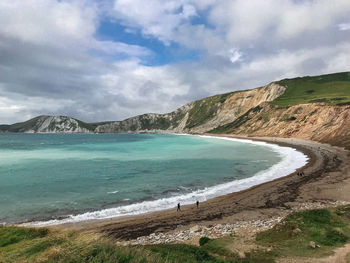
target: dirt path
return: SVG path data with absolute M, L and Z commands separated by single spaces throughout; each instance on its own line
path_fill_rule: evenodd
M 280 263 L 350 263 L 350 259 L 349 255 L 350 251 L 350 244 L 347 244 L 343 247 L 341 247 L 334 250 L 334 255 L 330 256 L 326 258 L 315 258 L 311 259 L 293 258 L 283 258 L 278 260 L 277 262 Z

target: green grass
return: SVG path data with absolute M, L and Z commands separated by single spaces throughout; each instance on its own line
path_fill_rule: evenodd
M 240 258 L 237 254 L 233 253 L 224 247 L 226 246 L 228 241 L 232 242 L 232 240 L 225 238 L 219 238 L 221 239 L 211 240 L 207 243 L 201 247 L 194 246 L 181 244 L 177 245 L 161 245 L 153 246 L 150 248 L 153 253 L 160 255 L 163 261 L 161 262 L 176 263 L 244 263 L 275 263 L 274 257 L 271 253 L 267 253 L 261 250 L 255 250 L 247 253 L 245 258 Z
M 94 131 L 96 129 L 97 125 L 84 122 L 77 119 L 73 119 L 77 121 L 80 127 L 85 128 L 90 131 Z
M 344 244 L 349 240 L 350 234 L 350 230 L 349 226 L 350 222 L 348 218 L 340 213 L 338 212 L 349 209 L 349 207 L 342 207 L 337 209 L 321 209 L 295 213 L 287 217 L 283 223 L 278 225 L 272 229 L 259 234 L 256 239 L 259 244 L 273 247 L 280 256 L 293 256 L 316 257 L 330 255 L 333 249 Z M 310 240 L 321 246 L 321 248 L 314 249 L 309 247 Z
M 169 262 L 181 262 L 196 263 L 205 262 L 209 263 L 210 262 L 214 263 L 218 262 L 222 262 L 224 261 L 219 261 L 214 257 L 210 255 L 207 251 L 201 248 L 195 246 L 185 245 L 180 244 L 178 245 L 160 245 L 151 247 L 150 250 L 155 253 L 161 256 L 164 261 Z
M 17 243 L 23 240 L 31 240 L 37 238 L 41 238 L 46 236 L 48 232 L 47 229 L 24 228 L 18 227 L 6 227 L 0 226 L 0 248 L 3 247 L 9 246 L 9 245 Z
M 0 235 L 2 243 L 0 250 L 0 263 L 23 262 L 36 262 L 79 263 L 77 262 L 92 263 L 117 262 L 124 263 L 189 263 L 244 263 L 253 262 L 257 263 L 262 262 L 266 263 L 275 262 L 272 260 L 266 260 L 265 254 L 258 251 L 250 253 L 247 258 L 241 259 L 236 255 L 224 247 L 233 240 L 225 238 L 210 240 L 201 247 L 182 244 L 170 245 L 156 245 L 140 247 L 118 247 L 111 241 L 73 232 L 64 233 L 56 231 L 49 231 L 46 229 L 39 229 L 15 227 L 0 227 Z
M 0 125 L 0 131 L 7 132 L 23 132 L 27 130 L 33 129 L 36 125 L 37 121 L 44 116 L 38 116 L 27 121 L 13 124 L 11 125 Z M 84 122 L 77 119 L 73 119 L 77 121 L 80 127 L 88 129 L 90 131 L 94 131 L 94 129 L 98 126 L 94 124 L 89 124 Z
M 155 129 L 164 130 L 168 129 L 171 125 L 171 121 L 167 118 L 161 116 L 157 116 L 154 120 L 149 118 L 146 113 L 145 115 L 141 115 L 139 118 L 142 130 L 150 130 Z
M 202 236 L 199 240 L 199 245 L 202 246 L 209 242 L 211 239 L 205 236 L 203 238 Z
M 12 132 L 20 132 L 24 131 L 28 129 L 30 129 L 35 126 L 36 123 L 41 116 L 39 116 L 24 122 L 12 124 L 13 125 L 2 125 L 2 129 L 3 131 Z
M 118 262 L 123 263 L 145 263 L 149 262 L 162 263 L 161 257 L 143 248 L 130 248 L 118 247 L 113 243 L 107 240 L 101 239 L 95 239 L 97 237 L 78 234 L 73 232 L 67 233 L 56 232 L 45 229 L 38 229 L 15 227 L 0 227 L 0 238 L 1 242 L 0 251 L 0 263 L 23 262 L 39 262 L 76 263 L 80 262 L 93 263 Z
M 218 134 L 223 133 L 230 133 L 234 131 L 234 130 L 242 125 L 251 119 L 251 114 L 255 114 L 261 110 L 262 108 L 259 106 L 255 106 L 257 107 L 252 108 L 249 110 L 244 114 L 239 117 L 234 121 L 230 123 L 220 126 L 209 131 L 209 133 L 214 133 Z
M 194 105 L 189 112 L 189 117 L 186 124 L 186 128 L 192 128 L 200 125 L 203 124 L 215 116 L 220 105 L 226 101 L 233 93 L 232 91 L 231 93 L 229 93 L 217 95 L 200 100 L 194 102 Z
M 332 105 L 350 105 L 350 73 L 346 72 L 340 73 L 309 77 L 305 77 L 290 79 L 286 79 L 276 82 L 279 84 L 287 87 L 287 88 L 283 95 L 274 100 L 273 103 L 280 106 L 290 106 L 300 104 L 322 102 Z
M 255 263 L 274 263 L 280 257 L 320 257 L 330 255 L 335 248 L 341 246 L 350 240 L 350 205 L 336 208 L 305 211 L 291 214 L 284 221 L 273 228 L 257 235 L 256 240 L 257 249 L 245 253 L 245 257 L 241 258 L 231 250 L 236 241 L 237 236 L 228 236 L 223 238 L 213 239 L 202 238 L 202 246 L 197 246 L 181 244 L 128 247 L 118 247 L 111 241 L 92 234 L 73 232 L 52 231 L 42 228 L 0 227 L 0 263 L 25 262 L 39 262 L 76 263 L 80 262 L 93 263 L 113 262 L 126 263 Z M 313 241 L 322 247 L 314 249 L 309 247 L 309 241 Z

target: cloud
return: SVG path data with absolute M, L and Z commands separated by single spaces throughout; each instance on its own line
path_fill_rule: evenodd
M 188 21 L 197 15 L 195 7 L 185 0 L 168 1 L 156 0 L 148 0 L 146 5 L 143 0 L 116 0 L 114 3 L 114 10 L 113 14 L 116 19 L 125 25 L 131 28 L 136 28 L 141 30 L 143 35 L 155 37 L 167 44 L 173 39 L 174 30 L 180 25 Z
M 350 70 L 350 35 L 345 32 L 348 28 L 347 20 L 350 9 L 350 2 L 346 0 L 325 1 L 261 0 L 244 1 L 240 0 L 151 0 L 146 2 L 139 0 L 114 0 L 94 1 L 72 0 L 1 0 L 0 5 L 0 104 L 0 123 L 10 123 L 24 120 L 42 114 L 58 114 L 69 115 L 87 121 L 118 120 L 147 112 L 168 112 L 190 101 L 214 94 L 257 87 L 282 78 Z M 165 50 L 171 52 L 173 46 L 198 51 L 199 55 L 196 60 L 187 59 L 156 66 L 150 63 L 157 50 L 144 47 L 142 40 L 162 42 Z M 101 40 L 96 37 L 101 21 L 108 19 L 139 40 L 117 38 L 113 40 Z
M 209 16 L 210 21 L 221 28 L 225 28 L 228 40 L 232 43 L 245 44 L 254 43 L 258 40 L 268 40 L 272 38 L 282 41 L 302 36 L 310 32 L 317 32 L 322 33 L 323 30 L 329 29 L 340 20 L 347 16 L 350 11 L 350 2 L 345 0 L 329 1 L 324 0 L 316 1 L 303 1 L 281 0 L 278 1 L 270 0 L 263 1 L 255 0 L 248 1 L 240 0 L 234 1 L 221 1 L 216 5 L 213 6 Z
M 229 54 L 230 52 L 230 61 L 233 63 L 235 63 L 241 60 L 242 54 L 239 50 L 235 49 L 230 49 Z
M 350 30 L 350 23 L 340 23 L 342 24 L 338 24 L 338 26 L 339 30 L 343 31 L 348 30 Z

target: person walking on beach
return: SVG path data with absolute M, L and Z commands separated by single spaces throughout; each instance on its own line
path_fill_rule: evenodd
M 197 209 L 199 206 L 199 201 L 197 199 L 196 203 Z
M 180 204 L 179 202 L 177 206 L 177 211 L 181 211 Z

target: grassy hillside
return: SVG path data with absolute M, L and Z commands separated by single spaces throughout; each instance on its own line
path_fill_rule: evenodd
M 306 103 L 323 102 L 333 105 L 350 105 L 350 72 L 345 72 L 343 73 L 339 73 L 309 77 L 303 77 L 291 79 L 286 79 L 276 82 L 281 85 L 287 87 L 285 93 L 274 101 L 273 103 L 280 106 L 289 106 Z
M 75 119 L 78 123 L 80 127 L 85 128 L 91 131 L 94 131 L 97 126 L 96 124 L 87 123 L 74 118 L 74 121 Z
M 276 82 L 278 84 L 287 87 L 283 94 L 269 104 L 281 109 L 300 104 L 322 102 L 331 105 L 350 105 L 350 72 L 339 73 L 317 76 L 286 79 Z M 187 112 L 179 110 L 165 115 L 158 114 L 157 116 L 146 114 L 127 119 L 116 124 L 116 132 L 126 132 L 142 130 L 165 130 L 177 127 Z M 235 92 L 222 94 L 209 97 L 193 102 L 193 106 L 188 110 L 188 118 L 185 127 L 186 131 L 194 130 L 214 118 L 223 103 Z M 253 115 L 258 113 L 258 108 L 251 109 L 237 119 L 228 124 L 215 128 L 212 132 L 228 133 L 232 132 L 253 117 Z M 0 125 L 0 132 L 21 132 L 34 128 L 40 116 L 24 122 L 18 123 L 11 125 Z M 92 132 L 100 125 L 106 124 L 111 122 L 95 123 L 87 123 L 77 120 L 79 126 L 87 129 Z M 107 132 L 114 132 L 112 128 Z
M 237 128 L 244 124 L 249 120 L 251 119 L 251 115 L 253 114 L 257 114 L 261 109 L 260 105 L 255 107 L 249 110 L 244 114 L 239 117 L 234 121 L 230 123 L 220 126 L 209 131 L 209 133 L 218 133 L 216 134 L 225 133 L 232 133 L 233 130 Z
M 36 125 L 39 119 L 45 116 L 38 116 L 27 121 L 13 124 L 11 125 L 0 125 L 0 132 L 14 132 L 12 133 L 22 132 L 33 129 Z M 91 131 L 93 131 L 97 126 L 96 124 L 92 124 L 86 123 L 77 119 L 71 118 L 77 121 L 80 127 L 85 128 Z
M 212 96 L 201 100 L 198 100 L 194 102 L 194 106 L 192 108 L 189 112 L 189 116 L 188 120 L 186 124 L 186 128 L 192 128 L 200 125 L 205 123 L 207 121 L 214 117 L 218 110 L 220 105 L 226 101 L 226 99 L 230 97 L 233 93 L 233 92 L 229 93 Z
M 132 263 L 245 263 L 273 263 L 280 257 L 321 257 L 331 255 L 334 248 L 339 247 L 349 241 L 350 233 L 350 206 L 343 206 L 337 208 L 313 210 L 291 214 L 283 222 L 271 229 L 257 235 L 256 240 L 250 241 L 256 244 L 256 249 L 246 252 L 244 258 L 240 258 L 236 253 L 232 252 L 238 237 L 233 234 L 227 237 L 211 240 L 205 237 L 200 240 L 201 246 L 195 246 L 182 244 L 170 245 L 160 245 L 129 247 L 119 247 L 111 240 L 104 239 L 92 233 L 81 233 L 70 231 L 55 231 L 42 228 L 0 227 L 0 262 L 56 262 L 60 263 L 67 262 L 73 263 L 84 262 L 98 263 L 109 262 Z M 310 241 L 314 241 L 321 248 L 312 248 L 308 245 Z
M 285 257 L 319 257 L 331 255 L 334 248 L 342 246 L 349 241 L 350 233 L 350 206 L 344 206 L 342 207 L 327 209 L 320 209 L 294 213 L 287 217 L 282 224 L 280 224 L 269 230 L 258 234 L 256 238 L 258 244 L 265 246 L 274 247 L 274 254 Z M 311 241 L 315 242 L 320 247 L 315 249 L 309 247 Z
M 36 123 L 41 116 L 37 116 L 39 117 L 36 117 L 27 121 L 13 124 L 11 125 L 1 125 L 0 129 L 1 131 L 14 132 L 20 132 L 24 131 L 28 129 L 31 129 Z

